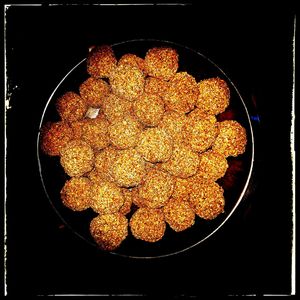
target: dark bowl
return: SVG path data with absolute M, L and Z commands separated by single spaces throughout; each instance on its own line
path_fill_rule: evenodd
M 254 158 L 254 142 L 252 126 L 247 108 L 240 93 L 227 75 L 212 61 L 200 53 L 188 47 L 167 41 L 155 40 L 132 40 L 114 44 L 112 47 L 118 59 L 125 53 L 133 53 L 143 58 L 148 49 L 157 46 L 168 46 L 176 49 L 179 55 L 179 71 L 185 71 L 194 76 L 197 82 L 203 79 L 217 76 L 223 79 L 228 83 L 231 94 L 230 104 L 225 112 L 217 116 L 217 120 L 234 119 L 245 127 L 247 134 L 247 144 L 245 153 L 235 158 L 228 158 L 229 167 L 224 177 L 217 181 L 223 187 L 225 200 L 225 212 L 213 220 L 209 221 L 203 220 L 197 217 L 194 226 L 182 232 L 177 233 L 168 227 L 162 240 L 155 243 L 149 243 L 133 238 L 130 232 L 128 236 L 118 249 L 112 252 L 113 254 L 135 258 L 152 258 L 173 255 L 186 251 L 212 237 L 217 230 L 221 228 L 234 212 L 242 200 L 247 190 L 252 173 Z M 91 245 L 97 247 L 89 232 L 89 223 L 97 214 L 90 209 L 82 212 L 74 212 L 63 206 L 60 197 L 60 191 L 68 177 L 64 172 L 59 162 L 59 157 L 51 157 L 44 154 L 40 148 L 40 134 L 37 136 L 37 156 L 41 180 L 46 194 L 53 207 L 64 223 L 76 234 Z M 86 59 L 83 59 L 71 69 L 55 88 L 45 105 L 44 111 L 41 117 L 40 129 L 46 121 L 58 121 L 59 117 L 55 107 L 55 102 L 58 97 L 68 91 L 78 92 L 79 85 L 89 76 L 86 70 Z

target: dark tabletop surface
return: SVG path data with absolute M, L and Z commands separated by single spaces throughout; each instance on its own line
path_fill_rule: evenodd
M 10 96 L 9 108 L 6 113 L 7 123 L 7 166 L 6 170 L 7 186 L 7 294 L 33 295 L 56 294 L 134 294 L 138 295 L 161 294 L 173 295 L 230 294 L 291 294 L 291 288 L 291 169 L 290 148 L 293 15 L 285 11 L 273 13 L 246 13 L 246 8 L 238 13 L 226 14 L 191 5 L 181 6 L 129 6 L 116 7 L 108 6 L 45 6 L 41 7 L 13 6 L 6 10 L 6 50 L 8 91 Z M 252 118 L 256 145 L 254 172 L 248 193 L 232 217 L 212 238 L 186 252 L 169 258 L 146 260 L 136 260 L 103 253 L 86 243 L 64 226 L 47 199 L 40 180 L 36 153 L 36 142 L 41 116 L 46 102 L 55 87 L 69 69 L 86 56 L 88 47 L 97 44 L 109 44 L 121 41 L 141 38 L 152 38 L 173 41 L 196 49 L 217 63 L 237 86 L 244 98 Z

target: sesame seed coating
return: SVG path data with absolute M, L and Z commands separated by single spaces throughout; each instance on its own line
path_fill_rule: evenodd
M 142 200 L 145 206 L 151 208 L 159 208 L 165 205 L 172 194 L 174 186 L 174 178 L 170 175 L 162 171 L 153 169 L 143 179 L 139 188 L 139 196 Z
M 189 179 L 192 177 L 188 178 L 184 178 L 176 177 L 175 180 L 174 188 L 172 196 L 173 199 L 178 199 L 182 201 L 188 200 L 190 191 L 191 180 Z
M 94 119 L 85 119 L 87 120 L 84 124 L 83 122 L 82 131 L 82 139 L 89 143 L 95 150 L 100 150 L 108 146 L 110 142 L 109 140 L 108 131 L 108 124 L 109 124 L 107 120 L 103 118 L 96 118 Z
M 191 75 L 186 72 L 180 72 L 175 74 L 170 81 L 167 89 L 164 95 L 163 99 L 168 109 L 176 111 L 180 113 L 187 113 L 194 109 L 197 98 L 198 100 L 199 90 L 195 78 Z
M 137 145 L 137 150 L 144 159 L 148 161 L 153 163 L 167 161 L 171 157 L 172 153 L 173 144 L 170 137 L 168 135 L 163 129 L 155 128 L 148 128 L 141 133 L 139 141 Z
M 97 183 L 93 183 L 91 190 L 91 196 L 90 207 L 96 212 L 100 214 L 106 214 L 118 212 L 124 203 L 124 199 L 122 191 L 118 186 L 111 182 L 104 181 Z
M 79 91 L 82 98 L 85 102 L 88 107 L 100 108 L 102 104 L 104 98 L 107 97 L 110 92 L 110 87 L 107 82 L 101 79 L 97 79 L 93 77 L 90 77 L 84 81 L 79 87 Z
M 91 146 L 87 143 L 81 140 L 72 140 L 65 146 L 61 150 L 60 162 L 65 172 L 71 177 L 75 176 L 79 177 L 92 170 L 94 163 L 94 154 Z
M 126 188 L 122 188 L 123 198 L 124 196 L 124 202 L 119 211 L 121 214 L 126 215 L 130 213 L 132 204 L 132 192 L 131 190 Z
M 187 146 L 191 149 L 196 152 L 202 152 L 206 150 L 211 147 L 218 133 L 218 128 L 215 117 L 213 115 L 212 117 L 208 116 L 207 118 L 203 119 L 189 118 L 185 124 L 183 131 L 184 141 Z
M 189 120 L 193 119 L 194 121 L 206 119 L 210 120 L 213 123 L 217 122 L 217 118 L 213 115 L 207 113 L 203 111 L 198 108 L 196 108 L 190 112 L 187 116 L 187 117 Z
M 41 148 L 44 153 L 51 156 L 56 156 L 60 155 L 60 152 L 63 147 L 69 142 L 73 139 L 73 131 L 67 123 L 61 121 L 57 122 L 48 122 L 44 125 L 42 126 L 40 134 L 41 140 Z
M 126 65 L 121 65 L 114 69 L 114 70 L 111 74 L 110 79 L 110 83 L 113 93 L 128 100 L 133 101 L 137 98 L 143 93 L 145 80 L 143 72 L 139 69 L 135 67 L 125 64 Z
M 230 156 L 237 156 L 245 152 L 245 148 L 247 143 L 246 130 L 241 124 L 234 120 L 226 120 L 218 123 L 219 133 L 214 142 L 212 149 L 217 152 L 227 157 Z
M 69 91 L 57 99 L 56 104 L 56 108 L 59 115 L 63 121 L 72 122 L 84 118 L 86 112 L 88 107 L 87 106 L 84 100 L 77 94 L 73 92 Z
M 178 143 L 182 142 L 183 138 L 183 128 L 186 121 L 186 116 L 183 114 L 178 113 L 174 111 L 167 111 L 158 125 L 158 127 L 164 130 L 171 138 L 174 142 Z
M 125 116 L 130 114 L 132 106 L 132 102 L 123 98 L 121 98 L 114 94 L 109 94 L 103 101 L 103 111 L 106 117 L 109 122 L 113 122 L 120 119 L 123 119 Z
M 211 181 L 203 182 L 199 182 L 197 186 L 191 190 L 189 201 L 191 204 L 193 209 L 198 216 L 202 218 L 207 220 L 211 220 L 215 218 L 224 211 L 225 199 L 224 201 L 223 191 L 222 187 L 215 182 Z
M 90 198 L 91 186 L 92 186 L 91 182 L 88 178 L 84 177 L 72 177 L 65 183 L 60 193 L 62 202 L 65 206 L 74 211 L 82 211 L 90 207 Z
M 82 134 L 83 130 L 82 130 L 84 123 L 88 122 L 88 119 L 84 119 L 76 121 L 69 123 L 69 124 L 73 131 L 73 139 L 80 139 L 82 138 Z
M 145 68 L 148 75 L 161 79 L 165 80 L 169 80 L 173 76 L 174 76 L 178 68 L 178 54 L 176 50 L 168 47 L 155 47 L 148 50 L 145 57 Z
M 212 150 L 209 150 L 199 155 L 200 161 L 198 171 L 195 176 L 199 176 L 201 178 L 208 180 L 216 181 L 218 179 L 224 176 L 228 167 L 228 164 L 225 156 L 216 152 Z
M 119 151 L 114 148 L 111 146 L 108 147 L 95 154 L 95 168 L 97 172 L 100 176 L 108 181 L 114 181 L 113 177 L 111 176 L 111 172 L 110 172 L 113 161 L 115 160 L 119 152 Z
M 134 102 L 133 106 L 133 110 L 139 121 L 146 126 L 157 126 L 157 125 L 161 119 L 165 111 L 164 107 L 164 103 L 160 96 L 154 94 L 150 94 L 144 93 Z
M 150 94 L 154 94 L 159 96 L 164 97 L 165 93 L 167 90 L 168 86 L 168 82 L 165 81 L 161 79 L 149 76 L 150 77 L 147 77 L 145 81 L 145 85 L 144 89 L 146 93 Z
M 100 248 L 104 250 L 111 251 L 117 249 L 125 239 L 128 234 L 128 221 L 126 217 L 120 213 L 111 214 L 99 215 L 92 220 L 89 227 L 91 235 Z
M 183 145 L 179 144 L 174 147 L 172 155 L 170 159 L 166 162 L 162 163 L 161 168 L 166 171 L 170 173 L 171 175 L 182 178 L 187 178 L 193 175 L 197 172 L 199 164 L 199 156 L 187 147 Z
M 166 223 L 165 222 L 163 213 L 161 209 L 139 208 L 132 216 L 129 222 L 129 227 L 130 225 L 131 232 L 135 238 L 148 242 L 156 242 L 162 239 L 164 235 L 166 227 Z
M 100 45 L 102 46 L 94 47 L 89 53 L 87 59 L 87 70 L 88 74 L 96 78 L 108 78 L 110 75 L 112 71 L 116 66 L 117 64 L 117 60 L 114 53 L 112 48 L 108 45 Z
M 198 98 L 196 102 L 196 106 L 201 110 L 207 113 L 216 115 L 225 111 L 225 110 L 229 104 L 230 98 L 230 90 L 226 82 L 220 78 L 216 77 L 217 78 L 210 78 L 202 80 L 198 83 L 199 93 Z
M 165 220 L 174 231 L 178 232 L 183 231 L 194 225 L 195 219 L 195 213 L 188 202 L 187 201 L 183 201 L 180 199 L 175 199 L 171 198 L 168 202 L 163 208 L 163 212 L 165 217 Z
M 117 120 L 112 123 L 108 126 L 108 132 L 111 143 L 118 149 L 127 149 L 135 147 L 138 141 L 140 135 L 142 131 L 141 124 L 134 118 L 130 116 L 127 116 L 123 119 Z
M 129 149 L 125 150 L 120 150 L 116 159 L 112 163 L 111 170 L 111 174 L 117 184 L 121 187 L 133 187 L 138 185 L 141 181 L 146 172 L 145 167 L 145 162 L 139 154 L 135 149 Z
M 142 71 L 144 74 L 145 70 L 145 66 L 144 59 L 141 58 L 136 55 L 131 53 L 127 53 L 122 56 L 121 57 L 118 62 L 118 66 L 126 64 L 132 66 L 136 67 Z

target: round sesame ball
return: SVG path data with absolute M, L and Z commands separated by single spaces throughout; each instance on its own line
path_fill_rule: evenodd
M 142 131 L 141 124 L 134 118 L 130 116 L 127 116 L 122 119 L 119 119 L 111 123 L 108 127 L 108 132 L 110 140 L 113 146 L 114 146 L 118 149 L 127 149 L 135 147 Z
M 170 136 L 173 141 L 177 143 L 181 143 L 183 140 L 183 130 L 186 120 L 187 119 L 185 115 L 174 111 L 167 111 L 158 125 L 158 127 L 162 129 Z
M 122 191 L 117 185 L 111 182 L 104 181 L 97 183 L 93 183 L 91 190 L 91 196 L 90 207 L 96 212 L 100 214 L 106 214 L 118 212 L 124 203 L 124 199 Z
M 153 243 L 158 241 L 162 239 L 164 235 L 166 227 L 166 224 L 164 219 L 164 215 L 161 209 L 144 208 L 140 208 L 135 211 L 130 220 L 129 223 L 132 235 L 136 238 L 144 241 Z
M 145 81 L 145 85 L 144 89 L 146 93 L 150 94 L 154 94 L 159 96 L 164 97 L 165 93 L 167 90 L 168 86 L 168 82 L 161 79 L 149 76 L 147 76 Z
M 89 144 L 81 140 L 73 140 L 66 144 L 61 150 L 60 162 L 65 172 L 71 177 L 75 176 L 79 177 L 92 170 L 94 165 L 94 152 Z
M 154 94 L 150 94 L 144 93 L 134 102 L 133 107 L 133 109 L 134 113 L 138 119 L 143 125 L 152 127 L 157 126 L 163 115 L 165 111 L 164 107 L 164 103 L 160 96 Z
M 178 54 L 176 50 L 172 48 L 168 47 L 153 47 L 147 51 L 145 58 L 145 68 L 148 75 L 161 79 L 165 80 L 169 80 L 173 76 L 174 76 L 178 68 Z
M 235 157 L 245 152 L 247 141 L 246 131 L 244 127 L 238 122 L 234 120 L 226 120 L 218 123 L 219 133 L 216 138 L 213 144 L 212 149 L 217 152 L 225 156 L 226 157 L 231 156 Z
M 187 113 L 194 109 L 199 94 L 199 90 L 195 78 L 191 75 L 186 72 L 178 72 L 169 82 L 168 87 L 164 95 L 163 99 L 167 108 L 167 109 L 176 111 L 180 113 Z
M 185 124 L 183 131 L 184 141 L 187 146 L 192 150 L 196 152 L 203 152 L 210 148 L 215 140 L 217 136 L 218 132 L 218 128 L 215 117 L 213 115 L 212 117 L 208 116 L 208 117 L 203 119 L 189 118 Z
M 82 130 L 82 134 L 81 138 L 92 146 L 92 148 L 96 150 L 100 150 L 108 146 L 110 142 L 108 132 L 108 127 L 109 123 L 106 119 L 102 117 L 103 118 L 88 119 L 83 123 Z
M 131 114 L 132 102 L 129 101 L 114 94 L 109 94 L 103 101 L 103 106 L 102 104 L 104 114 L 109 122 L 113 122 L 117 120 L 122 119 L 127 115 Z
M 225 202 L 223 194 L 223 190 L 221 186 L 219 186 L 216 182 L 210 181 L 204 181 L 202 182 L 198 182 L 197 186 L 195 186 L 191 191 L 189 201 L 193 209 L 198 216 L 202 218 L 207 220 L 211 220 L 215 218 L 224 211 Z
M 206 180 L 210 180 L 215 181 L 224 176 L 228 168 L 228 164 L 227 160 L 225 156 L 212 150 L 209 150 L 199 155 L 200 161 L 198 171 L 195 176 L 199 176 L 199 178 L 202 178 Z
M 82 98 L 85 102 L 88 107 L 100 108 L 102 106 L 103 100 L 104 99 L 109 95 L 110 91 L 110 87 L 106 81 L 92 77 L 90 77 L 84 81 L 79 87 L 79 91 Z
M 73 122 L 77 120 L 83 119 L 86 113 L 88 108 L 84 100 L 77 94 L 74 92 L 71 91 L 67 92 L 57 99 L 56 104 L 56 108 L 59 115 L 63 121 L 69 122 Z
M 162 129 L 156 128 L 149 128 L 143 131 L 140 136 L 139 141 L 137 145 L 137 150 L 144 159 L 150 162 L 154 163 L 166 161 L 171 157 L 172 153 L 173 144 L 171 139 L 167 133 Z
M 133 66 L 139 68 L 142 72 L 146 72 L 145 71 L 144 59 L 141 58 L 134 54 L 130 53 L 125 53 L 127 54 L 122 55 L 118 62 L 118 66 L 127 64 L 128 65 Z
M 162 171 L 153 169 L 144 177 L 139 188 L 139 195 L 143 202 L 145 207 L 154 208 L 159 208 L 165 205 L 172 194 L 174 187 L 174 178 L 170 175 Z
M 163 212 L 165 217 L 165 220 L 174 231 L 179 232 L 183 231 L 189 228 L 194 225 L 195 219 L 195 213 L 188 202 L 186 201 L 182 201 L 181 199 L 177 199 L 171 198 L 168 202 L 163 208 Z
M 40 142 L 42 151 L 46 154 L 50 156 L 59 156 L 62 148 L 69 142 L 74 138 L 73 131 L 71 127 L 65 122 L 60 121 L 58 122 L 48 122 L 42 126 L 40 134 Z
M 127 149 L 125 150 L 120 150 L 116 158 L 112 163 L 110 172 L 118 186 L 123 187 L 133 187 L 139 185 L 144 175 L 146 174 L 145 163 L 143 159 L 135 149 Z
M 62 202 L 65 206 L 74 211 L 81 211 L 85 210 L 90 207 L 90 198 L 91 186 L 92 186 L 91 182 L 88 178 L 84 177 L 72 177 L 65 183 L 60 193 Z
M 116 66 L 117 64 L 117 60 L 115 56 L 114 52 L 111 46 L 107 45 L 103 45 L 95 47 L 89 52 L 87 59 L 87 70 L 88 74 L 96 78 L 108 78 L 113 70 Z
M 109 79 L 110 83 L 113 93 L 120 97 L 133 101 L 143 94 L 145 80 L 143 72 L 139 68 L 126 64 L 120 65 L 115 68 L 111 75 Z
M 120 213 L 111 214 L 99 215 L 92 220 L 89 227 L 90 232 L 92 237 L 102 250 L 111 251 L 117 249 L 126 238 L 128 234 L 128 221 L 126 217 Z
M 229 104 L 230 98 L 230 90 L 226 82 L 218 77 L 210 78 L 202 80 L 198 83 L 199 93 L 198 98 L 196 102 L 196 106 L 201 110 L 209 114 L 216 115 L 225 111 L 225 110 Z
M 171 157 L 168 161 L 161 164 L 161 168 L 166 171 L 170 173 L 171 175 L 182 178 L 187 178 L 194 175 L 197 172 L 199 164 L 199 158 L 198 154 L 194 152 L 187 147 L 181 144 L 176 144 L 173 150 L 173 152 Z

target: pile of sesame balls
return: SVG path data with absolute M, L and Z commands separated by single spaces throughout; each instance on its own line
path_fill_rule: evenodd
M 60 193 L 63 205 L 76 212 L 92 209 L 97 214 L 88 225 L 91 236 L 101 249 L 111 251 L 117 249 L 129 234 L 143 241 L 152 243 L 163 239 L 167 226 L 176 232 L 187 230 L 194 225 L 196 217 L 210 221 L 225 211 L 224 189 L 216 181 L 226 174 L 228 166 L 227 157 L 235 157 L 244 153 L 247 141 L 245 128 L 235 120 L 217 121 L 216 116 L 225 111 L 230 102 L 230 90 L 226 82 L 218 77 L 204 79 L 198 82 L 192 75 L 185 71 L 179 71 L 179 56 L 176 50 L 170 47 L 155 47 L 148 49 L 143 58 L 131 53 L 125 54 L 118 59 L 110 45 L 101 45 L 91 49 L 87 57 L 87 79 L 79 85 L 79 93 L 69 91 L 59 97 L 55 103 L 61 121 L 45 123 L 41 129 L 40 142 L 41 148 L 46 155 L 59 156 L 61 166 L 68 177 Z

